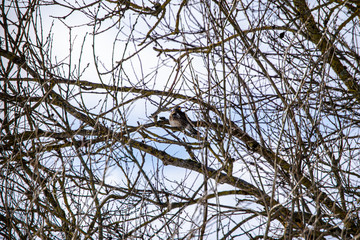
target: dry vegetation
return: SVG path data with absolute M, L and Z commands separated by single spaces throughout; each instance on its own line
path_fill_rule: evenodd
M 4 0 L 0 8 L 0 58 L 1 137 L 0 146 L 0 238 L 11 239 L 322 239 L 357 239 L 360 235 L 360 163 L 359 158 L 360 90 L 359 1 L 312 1 L 197 1 L 183 0 L 137 1 L 119 0 L 71 2 L 63 1 L 18 1 Z M 201 133 L 200 139 L 170 126 L 167 117 L 175 105 L 181 105 Z M 69 41 L 56 42 L 64 32 Z M 112 51 L 105 56 L 105 47 Z M 111 38 L 112 46 L 104 43 Z

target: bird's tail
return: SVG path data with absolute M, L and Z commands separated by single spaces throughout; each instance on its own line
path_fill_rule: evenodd
M 190 124 L 188 124 L 186 128 L 191 134 L 198 136 L 200 136 L 199 132 Z

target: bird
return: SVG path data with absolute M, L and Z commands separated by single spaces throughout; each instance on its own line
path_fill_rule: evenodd
M 171 126 L 173 127 L 177 127 L 183 130 L 188 130 L 191 134 L 196 135 L 198 135 L 199 134 L 197 130 L 196 130 L 187 116 L 186 113 L 182 112 L 180 106 L 176 106 L 172 111 L 169 116 L 169 121 Z

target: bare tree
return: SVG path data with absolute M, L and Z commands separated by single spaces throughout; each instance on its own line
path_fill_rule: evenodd
M 1 4 L 1 70 L 1 149 L 0 236 L 9 239 L 277 239 L 359 239 L 360 178 L 359 143 L 360 105 L 360 44 L 359 34 L 360 4 L 356 1 L 210 1 L 85 1 L 7 1 Z M 190 133 L 186 128 L 169 126 L 168 115 L 178 105 L 200 134 Z M 65 31 L 68 42 L 55 43 Z

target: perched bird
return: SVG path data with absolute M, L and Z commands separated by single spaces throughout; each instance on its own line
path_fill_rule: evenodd
M 194 128 L 191 122 L 187 116 L 186 113 L 182 112 L 180 107 L 178 106 L 176 106 L 172 111 L 170 114 L 169 119 L 170 125 L 173 127 L 177 127 L 179 128 L 188 130 L 191 133 L 195 135 L 198 135 L 198 131 Z

